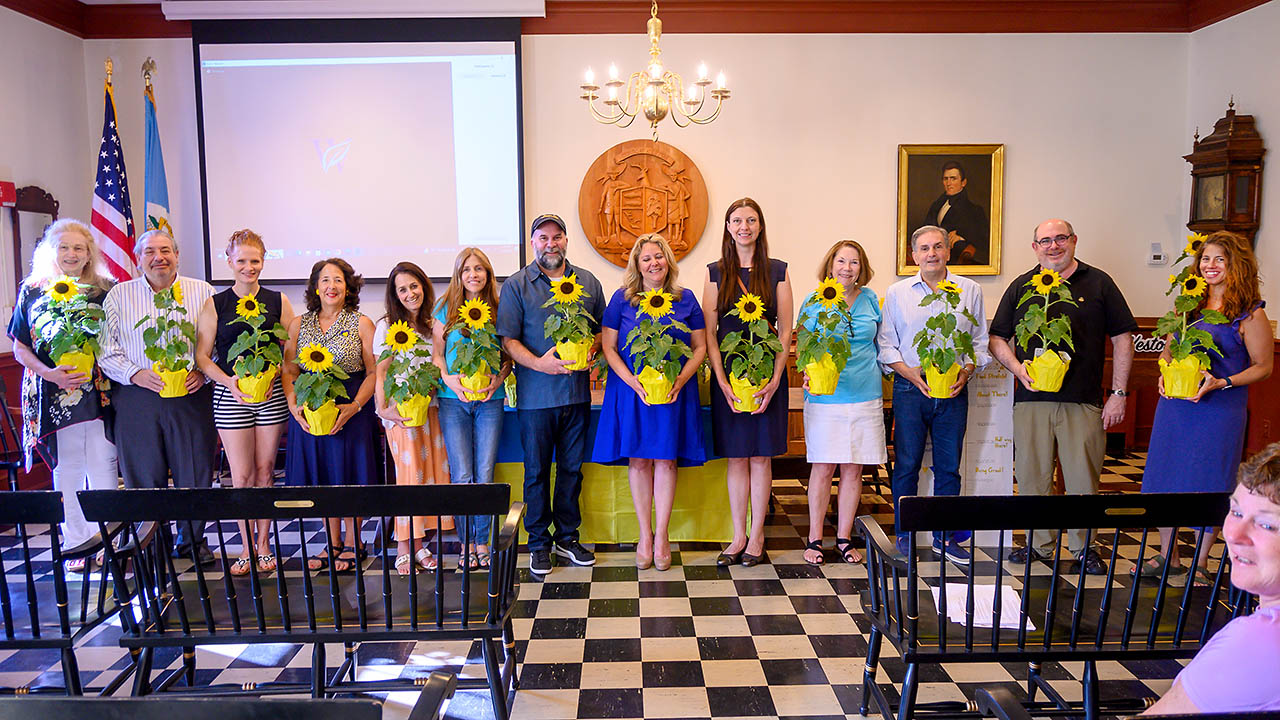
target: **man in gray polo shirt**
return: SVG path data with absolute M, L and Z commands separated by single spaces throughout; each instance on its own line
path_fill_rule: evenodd
M 601 322 L 605 306 L 601 284 L 588 270 L 568 264 L 565 254 L 568 241 L 565 222 L 555 214 L 543 214 L 531 224 L 531 244 L 536 260 L 504 281 L 497 314 L 497 332 L 503 339 L 503 347 L 515 362 L 518 410 L 524 457 L 524 501 L 528 507 L 524 523 L 529 536 L 530 571 L 542 576 L 550 573 L 552 551 L 576 565 L 593 566 L 595 555 L 579 544 L 581 467 L 585 458 L 590 402 L 589 371 L 570 371 L 556 354 L 554 342 L 545 336 L 544 321 L 554 309 L 542 307 L 551 296 L 551 281 L 572 274 L 584 289 L 584 306 L 591 317 L 595 343 L 592 354 L 599 350 Z M 556 465 L 556 481 L 553 489 L 550 474 L 553 452 Z M 554 538 L 549 529 L 554 521 Z

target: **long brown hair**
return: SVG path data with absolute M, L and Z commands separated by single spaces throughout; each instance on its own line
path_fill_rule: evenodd
M 1241 235 L 1227 231 L 1218 231 L 1209 235 L 1194 256 L 1193 270 L 1198 274 L 1202 256 L 1207 245 L 1216 245 L 1223 249 L 1227 261 L 1226 278 L 1222 312 L 1230 321 L 1251 310 L 1261 301 L 1257 259 L 1248 241 Z M 1206 293 L 1200 303 L 1200 310 L 1205 307 L 1210 294 Z
M 643 251 L 643 245 L 654 244 L 658 246 L 667 263 L 667 273 L 663 285 L 663 290 L 671 294 L 677 302 L 682 298 L 683 290 L 677 283 L 679 271 L 674 253 L 663 236 L 655 232 L 639 236 L 630 251 L 623 279 L 624 297 L 634 306 L 638 306 L 641 295 L 644 291 L 643 280 L 639 265 L 639 258 Z
M 459 318 L 459 309 L 466 300 L 466 290 L 461 280 L 461 274 L 467 258 L 474 255 L 486 271 L 487 280 L 479 299 L 489 305 L 493 318 L 496 318 L 498 306 L 498 297 L 493 267 L 487 255 L 480 249 L 473 247 L 466 247 L 460 251 L 455 260 L 455 266 L 448 286 L 437 307 L 443 307 L 445 311 L 445 330 L 446 334 L 456 326 L 462 324 L 460 331 L 464 337 L 469 337 L 471 331 Z
M 402 320 L 429 339 L 432 328 L 431 310 L 435 304 L 434 287 L 422 269 L 414 263 L 405 261 L 394 266 L 388 277 L 385 294 L 386 319 L 389 325 Z M 424 298 L 414 318 L 404 306 L 398 296 L 396 289 L 396 277 L 401 274 L 406 274 L 417 280 L 423 288 Z
M 737 200 L 730 204 L 725 213 L 722 247 L 722 255 L 719 264 L 721 278 L 717 299 L 717 311 L 721 313 L 726 312 L 732 304 L 737 290 L 737 281 L 741 267 L 733 237 L 728 228 L 729 219 L 733 212 L 744 207 L 750 208 L 757 214 L 759 221 L 759 231 L 755 245 L 747 290 L 760 298 L 763 305 L 767 307 L 773 303 L 773 286 L 770 280 L 770 268 L 765 219 L 759 204 L 748 196 Z

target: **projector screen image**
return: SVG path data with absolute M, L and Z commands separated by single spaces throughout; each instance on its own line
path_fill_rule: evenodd
M 205 44 L 199 48 L 210 278 L 232 280 L 225 258 L 226 239 L 239 228 L 250 228 L 262 235 L 268 250 L 263 281 L 306 280 L 314 261 L 341 256 L 369 280 L 385 278 L 396 262 L 412 261 L 433 277 L 450 277 L 458 250 L 469 245 L 484 248 L 499 276 L 509 275 L 519 267 L 523 234 L 520 226 L 515 54 L 514 43 Z

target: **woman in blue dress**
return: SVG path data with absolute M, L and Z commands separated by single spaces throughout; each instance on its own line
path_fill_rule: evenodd
M 1260 294 L 1257 261 L 1249 243 L 1240 235 L 1223 231 L 1210 234 L 1195 255 L 1194 264 L 1208 287 L 1196 314 L 1206 308 L 1219 311 L 1228 318 L 1228 324 L 1199 324 L 1210 333 L 1221 355 L 1209 351 L 1210 365 L 1196 395 L 1188 399 L 1161 398 L 1158 402 L 1143 480 L 1142 492 L 1230 492 L 1234 487 L 1243 449 L 1248 392 L 1240 388 L 1269 378 L 1273 364 L 1273 335 Z M 1142 575 L 1159 577 L 1168 561 L 1171 576 L 1180 575 L 1179 548 L 1172 538 L 1172 528 L 1160 529 L 1160 544 L 1168 556 L 1158 555 L 1142 567 Z M 1191 569 L 1200 585 L 1208 579 L 1207 559 L 1218 529 L 1212 529 Z M 1167 346 L 1161 356 L 1167 361 L 1172 359 Z
M 672 565 L 668 526 L 673 504 L 678 465 L 701 465 L 705 460 L 697 385 L 688 386 L 706 355 L 703 313 L 694 293 L 677 285 L 678 269 L 672 249 L 660 234 L 647 234 L 638 238 L 630 254 L 622 287 L 615 292 L 604 313 L 602 347 L 610 368 L 592 458 L 596 463 L 614 463 L 627 459 L 629 482 L 640 529 L 636 552 L 636 567 L 666 570 Z M 694 354 L 685 361 L 668 396 L 675 401 L 649 397 L 637 376 L 635 358 L 626 338 L 641 321 L 637 310 L 642 293 L 658 289 L 672 296 L 671 311 L 662 321 L 665 325 L 675 321 L 685 324 L 692 332 L 669 328 L 666 334 L 687 344 Z M 650 508 L 654 507 L 656 520 L 651 524 Z

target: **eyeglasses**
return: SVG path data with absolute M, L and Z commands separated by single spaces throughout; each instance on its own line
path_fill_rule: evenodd
M 1040 247 L 1047 247 L 1051 245 L 1064 245 L 1075 236 L 1073 235 L 1058 235 L 1051 238 L 1039 238 L 1034 240 L 1035 244 Z

